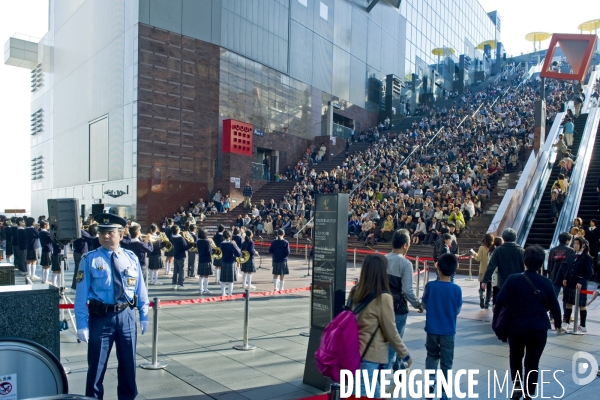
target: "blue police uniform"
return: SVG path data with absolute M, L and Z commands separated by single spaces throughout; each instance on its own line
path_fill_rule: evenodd
M 75 303 L 75 315 L 78 330 L 89 328 L 88 363 L 88 370 L 86 386 L 86 397 L 103 398 L 104 394 L 103 380 L 113 343 L 115 342 L 118 362 L 118 382 L 117 393 L 119 399 L 134 399 L 138 393 L 135 380 L 136 360 L 136 340 L 137 330 L 133 306 L 137 297 L 137 306 L 140 316 L 140 322 L 148 322 L 148 299 L 146 287 L 143 281 L 141 267 L 138 259 L 133 252 L 120 248 L 115 251 L 100 248 L 86 254 L 82 259 L 77 278 L 78 282 Z M 122 219 L 111 214 L 99 214 L 100 218 L 105 217 L 113 222 L 113 216 L 117 221 Z M 87 301 L 90 302 L 88 311 Z

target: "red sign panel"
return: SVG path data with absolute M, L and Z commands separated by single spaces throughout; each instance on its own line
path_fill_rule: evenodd
M 252 145 L 253 125 L 231 119 L 223 120 L 223 153 L 232 153 L 250 156 L 252 156 Z
M 571 34 L 558 34 L 554 33 L 552 37 L 540 75 L 543 77 L 567 80 L 572 80 L 583 81 L 593 54 L 596 40 L 596 35 Z M 573 70 L 573 73 L 564 73 L 552 70 L 551 65 L 555 50 L 559 45 L 569 64 Z

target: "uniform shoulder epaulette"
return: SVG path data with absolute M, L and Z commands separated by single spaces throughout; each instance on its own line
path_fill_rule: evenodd
M 97 251 L 97 249 L 96 249 L 89 251 L 86 253 L 82 255 L 82 259 L 86 257 L 92 253 L 98 252 Z
M 135 253 L 132 251 L 128 249 L 122 248 L 119 250 L 124 252 L 123 253 L 128 255 L 129 256 L 135 256 Z

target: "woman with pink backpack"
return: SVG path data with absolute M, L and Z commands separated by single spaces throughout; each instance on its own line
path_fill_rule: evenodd
M 387 368 L 389 360 L 389 345 L 402 357 L 408 369 L 413 361 L 396 328 L 393 306 L 393 300 L 389 287 L 387 269 L 387 259 L 379 254 L 373 254 L 366 257 L 362 265 L 359 283 L 350 291 L 348 303 L 352 311 L 365 301 L 370 301 L 357 315 L 361 360 L 360 369 L 368 371 L 371 380 L 375 371 Z M 361 382 L 361 395 L 365 395 L 365 384 Z M 379 382 L 374 392 L 379 395 Z

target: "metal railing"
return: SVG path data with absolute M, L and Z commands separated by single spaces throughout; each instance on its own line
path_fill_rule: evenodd
M 332 136 L 337 137 L 344 139 L 347 139 L 352 137 L 352 129 L 345 126 L 334 123 L 333 122 Z

